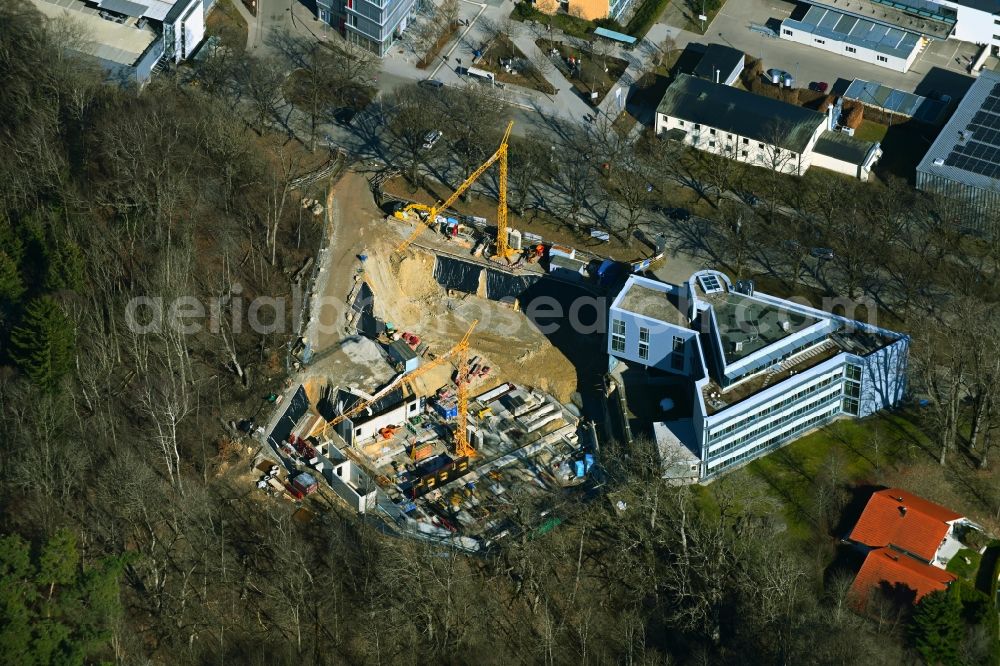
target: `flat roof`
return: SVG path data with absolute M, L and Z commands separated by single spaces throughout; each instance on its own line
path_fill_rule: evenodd
M 1000 190 L 1000 73 L 984 70 L 972 85 L 917 167 L 917 172 L 949 179 L 965 185 L 991 190 Z
M 636 282 L 630 282 L 624 294 L 617 307 L 622 310 L 680 326 L 686 327 L 690 324 L 685 313 L 681 312 L 676 303 L 677 294 L 653 289 Z
M 876 52 L 906 60 L 919 46 L 921 34 L 820 6 L 811 6 L 801 20 L 786 19 L 782 24 L 817 36 L 868 49 Z
M 771 98 L 754 94 L 737 88 L 681 73 L 667 89 L 657 109 L 659 113 L 774 145 L 799 153 L 804 152 L 812 136 L 826 118 L 821 113 Z
M 814 146 L 814 151 L 849 164 L 858 165 L 863 165 L 872 148 L 877 144 L 854 138 L 842 132 L 824 131 Z
M 81 52 L 103 60 L 129 66 L 133 65 L 159 36 L 149 26 L 141 28 L 134 25 L 134 19 L 129 23 L 118 23 L 104 19 L 100 15 L 98 10 L 87 6 L 78 0 L 32 0 L 34 6 L 45 16 L 50 19 L 69 19 L 80 25 L 84 30 L 83 34 Z
M 912 118 L 916 120 L 930 124 L 937 124 L 947 107 L 947 103 L 940 100 L 933 100 L 904 91 L 886 86 L 878 82 L 871 82 L 860 79 L 854 79 L 842 96 L 846 99 L 855 100 L 865 105 Z
M 820 321 L 814 317 L 740 294 L 731 292 L 707 294 L 701 296 L 714 310 L 727 365 L 742 359 Z
M 694 70 L 695 76 L 714 81 L 715 77 L 715 71 L 721 72 L 723 81 L 744 63 L 744 53 L 737 49 L 719 44 L 710 44 Z
M 930 2 L 917 0 L 802 0 L 814 7 L 827 8 L 843 16 L 851 16 L 869 23 L 878 24 L 941 40 L 948 38 L 956 23 L 956 13 L 949 8 Z

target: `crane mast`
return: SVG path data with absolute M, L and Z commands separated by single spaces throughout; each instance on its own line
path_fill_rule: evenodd
M 507 241 L 507 205 L 508 155 L 509 139 L 514 121 L 509 121 L 498 149 L 483 163 L 473 171 L 445 201 L 434 206 L 413 202 L 394 214 L 396 218 L 405 220 L 411 211 L 426 213 L 422 224 L 418 223 L 412 234 L 394 250 L 394 255 L 400 255 L 422 234 L 425 229 L 433 225 L 439 213 L 449 208 L 490 166 L 499 161 L 499 199 L 497 213 L 497 255 L 505 259 L 509 258 L 510 252 Z

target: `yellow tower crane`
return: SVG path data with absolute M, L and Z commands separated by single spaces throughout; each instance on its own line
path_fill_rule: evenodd
M 455 354 L 459 354 L 463 364 L 459 367 L 459 371 L 464 367 L 466 354 L 471 336 L 479 320 L 474 320 L 460 342 L 445 353 L 422 365 L 415 370 L 401 376 L 377 393 L 369 400 L 363 400 L 324 424 L 321 435 L 325 437 L 329 429 L 338 425 L 344 420 L 356 415 L 366 409 L 372 404 L 393 390 L 406 383 L 415 392 L 414 380 L 441 365 Z
M 468 355 L 467 346 L 460 352 L 460 364 L 458 374 L 456 378 L 457 392 L 457 411 L 455 439 L 455 454 L 460 457 L 473 457 L 476 453 L 475 449 L 469 443 L 467 434 L 468 394 L 468 385 L 471 379 L 468 374 Z
M 438 205 L 432 206 L 413 202 L 395 213 L 396 218 L 406 220 L 410 212 L 425 213 L 423 224 L 418 224 L 410 236 L 395 249 L 394 254 L 399 256 L 428 227 L 432 226 L 440 212 L 449 208 L 490 166 L 499 160 L 499 197 L 497 215 L 497 233 L 496 256 L 508 260 L 513 252 L 509 248 L 507 238 L 507 200 L 508 154 L 509 139 L 514 121 L 509 121 L 498 149 L 465 180 L 452 194 L 448 199 Z

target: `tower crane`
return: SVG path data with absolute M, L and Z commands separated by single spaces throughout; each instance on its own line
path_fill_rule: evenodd
M 459 372 L 456 378 L 457 390 L 457 411 L 455 439 L 455 454 L 459 456 L 472 457 L 476 454 L 475 449 L 469 444 L 467 433 L 468 393 L 468 385 L 471 378 L 468 375 L 467 345 L 460 353 L 460 365 Z
M 417 203 L 409 204 L 394 214 L 399 219 L 405 220 L 411 211 L 426 214 L 422 224 L 418 224 L 410 236 L 395 249 L 394 255 L 400 255 L 428 227 L 432 226 L 440 212 L 449 208 L 490 166 L 499 160 L 499 191 L 497 215 L 497 245 L 496 256 L 506 260 L 513 254 L 507 243 L 507 199 L 508 153 L 509 139 L 514 121 L 509 121 L 498 149 L 482 164 L 443 202 L 434 206 Z
M 412 391 L 414 387 L 414 380 L 441 365 L 457 353 L 464 359 L 466 355 L 472 333 L 478 324 L 478 320 L 474 320 L 460 342 L 448 351 L 414 370 L 401 376 L 374 395 L 368 400 L 363 400 L 335 417 L 323 426 L 322 435 L 325 436 L 329 428 L 339 425 L 342 421 L 358 414 L 366 409 L 372 404 L 403 384 L 409 385 Z

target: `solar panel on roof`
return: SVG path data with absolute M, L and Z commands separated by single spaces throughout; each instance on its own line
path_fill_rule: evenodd
M 698 278 L 701 285 L 706 294 L 716 293 L 722 291 L 722 287 L 716 275 L 703 275 Z

